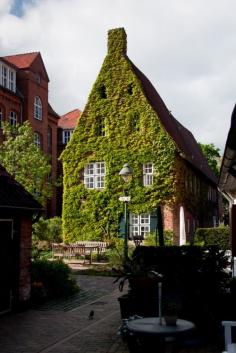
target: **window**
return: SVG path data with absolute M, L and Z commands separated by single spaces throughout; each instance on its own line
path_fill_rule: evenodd
M 63 144 L 67 144 L 69 141 L 73 132 L 73 130 L 63 130 L 62 139 Z
M 151 163 L 147 163 L 143 164 L 143 184 L 144 186 L 148 186 L 153 185 L 153 164 Z
M 98 136 L 105 136 L 105 119 L 104 117 L 100 117 L 99 119 L 98 117 L 97 124 L 97 128 Z
M 84 174 L 84 184 L 86 188 L 93 189 L 99 189 L 104 188 L 105 182 L 105 162 L 92 162 L 94 163 L 90 163 L 85 167 Z
M 43 147 L 42 146 L 41 136 L 40 133 L 36 132 L 34 132 L 34 142 L 37 147 L 39 148 Z
M 105 85 L 101 85 L 98 90 L 99 96 L 100 98 L 105 99 L 107 98 L 107 94 Z
M 15 126 L 16 126 L 17 122 L 17 116 L 16 112 L 12 111 L 10 111 L 9 117 L 9 121 L 10 125 Z
M 7 88 L 7 68 L 6 66 L 2 66 L 2 85 Z
M 34 102 L 34 115 L 35 119 L 42 120 L 42 106 L 41 99 L 37 96 L 36 95 Z
M 150 234 L 150 214 L 143 213 L 145 214 L 138 214 L 140 215 L 134 214 L 130 214 L 130 236 L 131 238 L 136 237 L 140 237 L 145 238 L 145 237 L 149 232 Z
M 0 62 L 0 84 L 4 87 L 10 90 L 15 92 L 16 86 L 16 74 L 15 70 L 12 69 L 4 64 Z

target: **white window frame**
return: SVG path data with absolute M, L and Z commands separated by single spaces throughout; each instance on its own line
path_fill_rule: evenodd
M 91 189 L 103 189 L 105 186 L 105 178 L 106 170 L 105 163 L 106 162 L 103 161 L 99 162 L 91 162 L 86 165 L 84 169 L 84 184 L 86 188 Z
M 153 178 L 154 172 L 153 163 L 149 162 L 144 164 L 143 165 L 143 185 L 146 186 L 152 186 L 153 184 Z
M 42 119 L 42 102 L 39 96 L 35 96 L 34 103 L 34 118 L 41 121 Z
M 16 91 L 16 71 L 13 69 L 4 64 L 5 63 L 0 62 L 0 84 L 4 87 L 14 92 Z
M 140 214 L 135 214 L 131 213 L 129 219 L 129 223 L 130 238 L 139 237 L 145 238 L 147 234 L 151 233 L 150 232 L 150 214 L 146 213 Z
M 10 111 L 9 116 L 9 121 L 10 125 L 15 126 L 16 126 L 17 122 L 17 113 L 14 111 Z
M 36 132 L 34 132 L 34 141 L 35 145 L 39 148 L 41 148 L 42 144 L 41 137 L 40 133 Z
M 73 132 L 73 130 L 71 129 L 65 129 L 64 131 L 63 129 L 62 136 L 62 140 L 63 144 L 67 144 L 69 141 Z

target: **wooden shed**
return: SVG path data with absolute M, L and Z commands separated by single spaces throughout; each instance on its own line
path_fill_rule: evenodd
M 0 165 L 0 278 L 1 282 L 0 289 L 0 312 L 1 314 L 28 302 L 30 298 L 31 284 L 30 275 L 31 251 L 32 219 L 43 210 L 41 205 L 35 199 Z

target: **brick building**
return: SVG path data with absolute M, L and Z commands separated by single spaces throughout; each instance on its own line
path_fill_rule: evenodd
M 1 279 L 0 302 L 0 314 L 25 303 L 30 299 L 31 287 L 30 271 L 31 257 L 31 244 L 32 222 L 32 216 L 42 212 L 42 206 L 18 183 L 8 174 L 4 168 L 0 164 L 0 232 L 1 236 L 0 257 L 0 275 Z
M 63 115 L 62 115 L 58 121 L 58 178 L 62 177 L 63 172 L 62 168 L 62 164 L 59 159 L 60 156 L 66 145 L 69 141 L 71 137 L 73 132 L 77 125 L 77 123 L 81 115 L 81 111 L 78 109 L 74 110 Z M 62 187 L 58 187 L 57 194 L 57 214 L 61 216 L 62 208 L 62 201 L 63 189 Z
M 55 112 L 50 105 L 48 101 L 48 91 L 49 79 L 40 52 L 30 53 L 0 57 L 0 128 L 2 121 L 9 121 L 13 126 L 17 123 L 22 123 L 27 120 L 29 121 L 34 133 L 35 142 L 45 153 L 51 157 L 52 173 L 51 178 L 54 180 L 57 174 L 57 124 L 59 116 Z M 55 216 L 57 207 L 56 202 L 56 188 L 53 193 L 53 196 L 48 205 L 48 216 Z
M 132 198 L 129 204 L 129 233 L 131 238 L 135 236 L 144 236 L 157 230 L 157 208 L 161 205 L 165 229 L 173 231 L 175 244 L 181 244 L 185 241 L 184 237 L 191 241 L 196 228 L 216 225 L 218 217 L 218 202 L 217 181 L 191 132 L 175 119 L 151 83 L 127 56 L 126 34 L 123 28 L 108 31 L 108 53 L 91 91 L 86 105 L 71 139 L 62 154 L 64 174 L 63 229 L 65 241 L 87 238 L 100 238 L 107 239 L 111 235 L 122 235 L 124 231 L 124 218 L 122 205 L 119 201 L 124 186 L 119 178 L 119 173 L 124 163 L 128 163 L 133 170 L 133 178 L 126 190 Z

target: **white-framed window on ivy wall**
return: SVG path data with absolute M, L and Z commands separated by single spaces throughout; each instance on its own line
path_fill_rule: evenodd
M 148 163 L 143 164 L 143 185 L 145 186 L 149 186 L 153 185 L 153 172 L 154 168 L 153 167 L 153 163 L 150 162 Z
M 10 111 L 9 116 L 9 121 L 10 125 L 15 126 L 16 126 L 17 122 L 17 113 L 14 111 Z
M 84 171 L 84 184 L 86 188 L 93 189 L 101 189 L 105 187 L 105 176 L 106 170 L 105 163 L 106 162 L 103 161 L 99 162 L 92 162 L 86 165 Z
M 34 100 L 34 118 L 38 120 L 42 120 L 42 103 L 40 97 L 36 96 Z
M 132 214 L 131 212 L 130 217 L 130 236 L 131 238 L 136 237 L 140 237 L 145 238 L 146 235 L 150 233 L 150 214 L 146 213 L 140 214 Z

